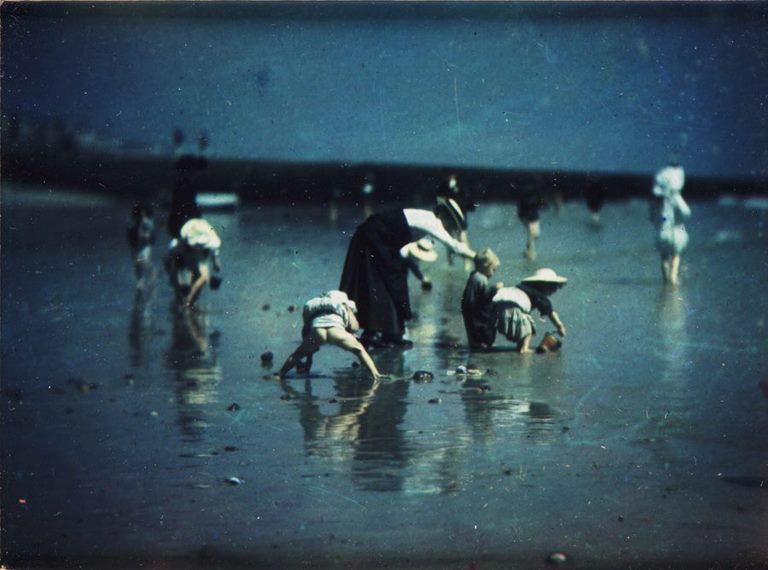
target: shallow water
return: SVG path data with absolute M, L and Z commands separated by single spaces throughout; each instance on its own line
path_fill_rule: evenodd
M 390 378 L 375 389 L 347 354 L 330 347 L 318 352 L 310 378 L 292 373 L 283 385 L 267 378 L 299 342 L 301 304 L 313 295 L 337 286 L 347 244 L 362 212 L 344 208 L 336 224 L 322 207 L 260 207 L 208 216 L 223 236 L 224 283 L 219 291 L 205 290 L 196 312 L 175 311 L 160 260 L 165 237 L 156 246 L 154 286 L 137 296 L 124 233 L 126 206 L 60 192 L 31 194 L 5 187 L 2 206 L 2 557 L 24 563 L 153 560 L 193 557 L 200 565 L 235 559 L 251 566 L 412 567 L 536 567 L 555 551 L 565 552 L 574 567 L 768 562 L 768 490 L 757 482 L 768 476 L 768 392 L 765 210 L 692 200 L 691 244 L 683 259 L 682 285 L 674 290 L 662 287 L 646 204 L 633 202 L 607 204 L 600 228 L 592 227 L 584 204 L 568 203 L 560 214 L 544 211 L 537 263 L 522 258 L 523 233 L 512 204 L 483 204 L 469 219 L 473 246 L 494 248 L 503 263 L 496 277 L 509 285 L 544 265 L 571 279 L 552 299 L 569 331 L 561 351 L 550 355 L 517 355 L 502 339 L 492 354 L 468 354 L 458 304 L 467 273 L 441 259 L 426 268 L 436 287 L 425 293 L 412 281 L 411 351 L 376 350 L 372 357 Z M 462 364 L 488 371 L 470 383 L 453 371 Z M 410 381 L 416 370 L 433 371 L 433 382 Z M 260 355 L 272 350 L 275 368 L 262 366 Z

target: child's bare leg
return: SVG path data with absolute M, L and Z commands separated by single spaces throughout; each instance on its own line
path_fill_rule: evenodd
M 535 243 L 540 234 L 540 225 L 538 221 L 531 222 L 526 225 L 527 231 L 527 242 L 525 251 L 525 255 L 528 259 L 533 260 L 536 258 L 536 252 Z
M 203 264 L 199 264 L 199 276 L 194 282 L 189 293 L 186 298 L 185 305 L 187 307 L 192 307 L 202 291 L 204 286 L 210 281 L 210 271 L 207 265 Z
M 311 356 L 317 349 L 319 345 L 318 340 L 314 335 L 312 335 L 302 341 L 300 345 L 287 359 L 277 374 L 277 378 L 283 378 L 291 369 L 295 367 L 298 361 L 305 356 Z
M 337 328 L 327 329 L 328 337 L 328 342 L 354 354 L 363 366 L 365 366 L 372 376 L 377 379 L 381 376 L 372 359 L 366 350 L 356 337 L 343 329 Z
M 680 260 L 680 256 L 676 254 L 671 257 L 669 264 L 669 280 L 671 284 L 676 285 L 678 282 L 678 276 Z
M 297 363 L 296 370 L 300 373 L 310 373 L 313 362 L 313 352 L 312 354 L 307 355 L 305 359 L 301 362 Z
M 518 353 L 529 353 L 533 351 L 530 348 L 530 343 L 534 334 L 529 334 L 521 340 L 518 346 Z

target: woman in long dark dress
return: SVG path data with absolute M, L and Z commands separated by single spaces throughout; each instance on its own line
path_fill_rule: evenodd
M 411 342 L 403 339 L 406 321 L 412 317 L 409 298 L 407 278 L 407 266 L 402 262 L 407 253 L 402 249 L 410 243 L 425 237 L 431 237 L 444 244 L 453 252 L 470 259 L 474 258 L 475 252 L 465 244 L 453 238 L 433 211 L 419 209 L 396 209 L 373 214 L 356 229 L 349 246 L 339 288 L 357 303 L 359 324 L 364 331 L 362 341 L 369 346 L 411 346 Z

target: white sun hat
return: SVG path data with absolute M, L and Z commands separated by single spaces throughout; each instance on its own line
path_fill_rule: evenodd
M 567 278 L 557 275 L 555 271 L 549 268 L 542 268 L 537 270 L 534 274 L 522 280 L 524 282 L 537 282 L 561 284 L 565 284 L 568 280 Z
M 414 258 L 419 261 L 431 263 L 435 261 L 438 257 L 438 253 L 435 251 L 433 243 L 428 238 L 423 238 L 418 241 L 412 242 L 403 247 L 403 249 L 406 255 Z
M 214 228 L 205 220 L 200 218 L 192 218 L 183 225 L 180 231 L 180 237 L 192 247 L 199 247 L 209 249 L 218 249 L 221 245 L 221 240 Z

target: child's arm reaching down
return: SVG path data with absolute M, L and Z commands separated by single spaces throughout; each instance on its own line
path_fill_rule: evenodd
M 549 317 L 551 321 L 557 328 L 558 333 L 563 337 L 566 336 L 566 329 L 564 325 L 560 319 L 558 314 L 554 310 L 550 313 Z

